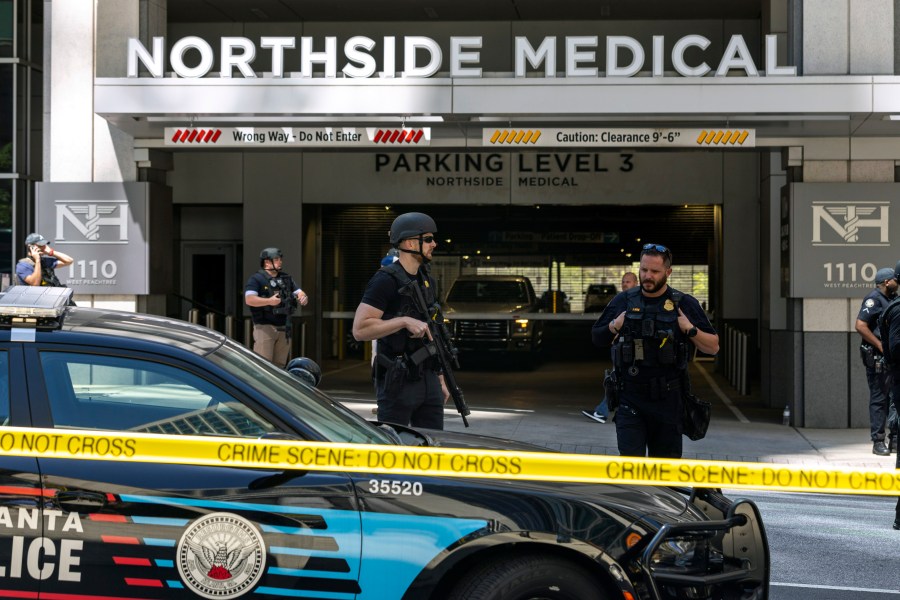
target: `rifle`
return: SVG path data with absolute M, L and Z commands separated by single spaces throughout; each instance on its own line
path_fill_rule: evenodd
M 445 381 L 456 408 L 461 416 L 465 427 L 470 427 L 466 418 L 470 413 L 462 391 L 455 379 L 453 368 L 459 368 L 457 356 L 458 352 L 451 342 L 451 336 L 444 322 L 443 316 L 437 303 L 430 307 L 428 306 L 421 288 L 416 279 L 412 279 L 400 289 L 400 293 L 409 294 L 416 308 L 421 314 L 425 315 L 434 348 L 433 354 L 437 359 L 443 373 Z

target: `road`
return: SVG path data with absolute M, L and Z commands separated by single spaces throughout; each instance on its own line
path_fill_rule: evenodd
M 891 530 L 889 524 L 893 521 L 896 499 L 888 498 L 740 491 L 726 491 L 729 497 L 748 497 L 760 507 L 770 543 L 771 557 L 771 600 L 844 600 L 900 598 L 900 531 Z

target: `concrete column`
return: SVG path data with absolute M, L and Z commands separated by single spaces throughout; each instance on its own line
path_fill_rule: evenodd
M 807 0 L 802 4 L 803 64 L 803 75 L 892 75 L 894 71 L 894 0 Z
M 50 59 L 48 88 L 49 128 L 45 129 L 45 147 L 49 149 L 49 163 L 44 166 L 45 180 L 53 182 L 81 182 L 93 180 L 93 153 L 85 150 L 93 147 L 93 88 L 94 26 L 95 20 L 94 3 L 85 0 L 66 2 L 53 2 L 50 13 L 49 34 Z

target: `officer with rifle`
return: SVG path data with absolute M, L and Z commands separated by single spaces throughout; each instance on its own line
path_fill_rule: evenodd
M 357 341 L 377 340 L 378 352 L 373 366 L 379 421 L 432 429 L 443 429 L 443 405 L 451 396 L 466 425 L 466 417 L 469 413 L 462 392 L 456 384 L 452 371 L 455 354 L 438 308 L 438 296 L 434 280 L 429 275 L 428 264 L 437 245 L 435 238 L 437 227 L 433 219 L 426 214 L 413 212 L 400 215 L 392 223 L 389 234 L 391 245 L 400 252 L 399 260 L 378 270 L 370 280 L 355 314 L 352 332 Z
M 294 281 L 290 275 L 282 271 L 283 255 L 280 249 L 273 247 L 262 249 L 260 256 L 260 270 L 250 276 L 245 287 L 245 303 L 249 306 L 253 323 L 254 352 L 281 367 L 285 366 L 289 357 L 292 333 L 291 328 L 291 316 L 299 305 L 306 305 L 309 297 Z

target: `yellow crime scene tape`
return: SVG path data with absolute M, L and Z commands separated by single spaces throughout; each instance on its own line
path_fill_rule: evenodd
M 374 474 L 407 475 L 616 484 L 658 485 L 849 494 L 900 496 L 900 469 L 878 470 L 744 462 L 680 460 L 612 456 L 449 448 L 300 442 L 296 441 L 110 432 L 52 429 L 4 428 L 0 434 L 0 452 L 7 456 L 240 467 L 265 469 L 358 472 Z

